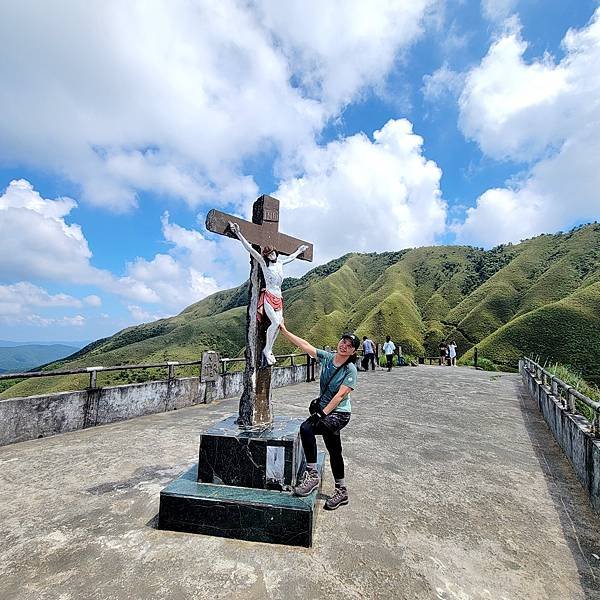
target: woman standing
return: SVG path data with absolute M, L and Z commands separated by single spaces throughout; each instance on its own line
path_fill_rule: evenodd
M 312 357 L 318 359 L 321 365 L 320 386 L 320 395 L 316 402 L 311 403 L 311 416 L 300 426 L 300 435 L 307 462 L 307 467 L 299 483 L 294 489 L 294 493 L 299 496 L 307 496 L 319 486 L 320 480 L 317 468 L 317 450 L 316 435 L 321 435 L 330 456 L 331 467 L 335 482 L 334 492 L 325 504 L 325 509 L 334 510 L 349 502 L 346 484 L 340 430 L 349 423 L 351 415 L 350 392 L 355 389 L 357 377 L 356 360 L 356 352 L 360 344 L 359 338 L 351 333 L 344 333 L 338 343 L 336 353 L 314 348 L 312 344 L 288 331 L 282 321 L 280 327 L 281 333 L 294 344 Z
M 456 341 L 452 340 L 448 346 L 448 350 L 450 362 L 450 366 L 456 366 L 457 346 Z

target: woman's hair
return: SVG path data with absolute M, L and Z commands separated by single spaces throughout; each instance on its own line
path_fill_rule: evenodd
M 389 342 L 391 338 L 390 338 L 389 334 L 387 337 L 386 335 L 386 341 Z
M 355 352 L 351 355 L 347 357 L 346 362 L 347 363 L 356 363 L 357 359 L 357 355 L 356 350 L 353 351 Z
M 275 252 L 277 256 L 279 254 L 275 247 L 271 246 L 272 245 L 268 245 L 262 248 L 262 255 L 266 262 L 267 261 L 269 260 L 267 256 L 273 252 Z

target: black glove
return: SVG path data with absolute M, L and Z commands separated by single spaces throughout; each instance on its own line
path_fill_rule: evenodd
M 311 416 L 315 414 L 319 407 L 320 403 L 320 398 L 316 398 L 311 401 L 311 402 L 309 406 L 309 413 Z
M 317 408 L 311 415 L 308 420 L 313 426 L 315 426 L 323 419 L 327 416 L 321 408 Z

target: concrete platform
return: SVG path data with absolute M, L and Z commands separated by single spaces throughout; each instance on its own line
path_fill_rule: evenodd
M 359 374 L 359 388 L 353 399 L 354 417 L 342 434 L 351 504 L 332 512 L 320 511 L 312 550 L 163 531 L 155 528 L 160 489 L 197 461 L 198 433 L 236 410 L 237 398 L 0 448 L 0 598 L 15 600 L 254 598 L 319 598 L 556 599 L 600 598 L 600 521 L 533 403 L 524 397 L 518 375 L 425 366 Z M 317 384 L 302 384 L 274 391 L 276 413 L 303 417 Z M 325 492 L 334 486 L 326 465 Z

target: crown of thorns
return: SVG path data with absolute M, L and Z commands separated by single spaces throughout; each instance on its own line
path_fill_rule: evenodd
M 279 254 L 275 247 L 270 245 L 268 245 L 262 248 L 262 256 L 266 258 L 267 256 L 273 252 L 274 252 L 278 255 Z

